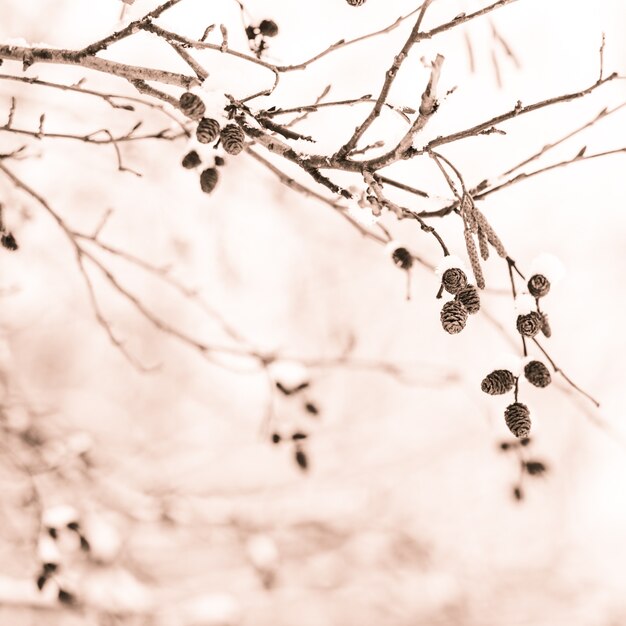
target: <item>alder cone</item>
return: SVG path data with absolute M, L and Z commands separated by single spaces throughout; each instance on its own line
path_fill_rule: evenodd
M 213 142 L 219 137 L 220 131 L 220 126 L 218 121 L 212 118 L 203 117 L 198 124 L 196 131 L 196 136 L 198 141 L 203 144 L 207 144 Z
M 481 390 L 490 395 L 501 395 L 510 391 L 513 387 L 515 383 L 515 376 L 508 370 L 499 369 L 501 370 L 495 370 L 486 376 L 481 383 Z
M 545 364 L 540 361 L 533 360 L 526 364 L 524 368 L 524 374 L 527 380 L 532 384 L 537 387 L 543 388 L 549 385 L 551 381 L 551 376 L 549 371 Z
M 179 105 L 184 114 L 193 119 L 200 120 L 203 116 L 206 110 L 206 107 L 199 96 L 190 92 L 184 92 L 179 99 Z
M 478 291 L 475 286 L 471 285 L 470 284 L 457 292 L 454 299 L 462 303 L 470 314 L 476 314 L 480 309 L 480 297 Z
M 413 258 L 411 254 L 407 249 L 403 247 L 399 247 L 393 251 L 392 255 L 392 259 L 395 264 L 402 269 L 407 270 L 411 268 L 413 264 Z
M 444 330 L 450 334 L 457 334 L 464 329 L 468 316 L 468 312 L 462 303 L 454 300 L 446 303 L 441 310 L 440 319 Z
M 243 150 L 245 138 L 245 135 L 242 129 L 236 124 L 229 124 L 223 128 L 220 135 L 222 145 L 226 153 L 233 155 L 237 155 Z
M 208 168 L 203 171 L 200 176 L 200 182 L 202 191 L 206 193 L 211 193 L 215 188 L 217 184 L 219 176 L 217 169 L 213 168 Z
M 259 30 L 262 35 L 269 37 L 273 37 L 277 35 L 279 31 L 278 26 L 273 20 L 263 19 L 259 25 Z
M 349 5 L 352 6 L 360 6 L 364 4 L 366 0 L 346 0 Z
M 546 277 L 541 274 L 535 274 L 529 279 L 528 284 L 528 289 L 532 296 L 536 298 L 540 298 L 546 295 L 550 290 L 551 285 L 549 281 Z
M 468 282 L 466 274 L 460 268 L 449 268 L 442 274 L 442 282 L 445 290 L 453 295 L 458 293 L 459 291 L 467 286 Z
M 186 169 L 192 169 L 198 166 L 201 162 L 201 158 L 195 150 L 192 150 L 184 156 L 182 162 L 182 166 Z
M 515 437 L 522 439 L 528 437 L 531 426 L 530 413 L 528 408 L 524 403 L 515 402 L 507 407 L 505 410 L 505 421 L 509 429 Z
M 531 311 L 530 313 L 518 316 L 516 325 L 519 333 L 524 336 L 531 337 L 535 337 L 541 330 L 543 322 L 543 318 L 541 314 L 535 311 Z

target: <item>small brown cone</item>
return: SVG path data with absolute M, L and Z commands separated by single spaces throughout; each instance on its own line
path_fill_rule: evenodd
M 515 384 L 515 376 L 508 370 L 495 370 L 486 376 L 481 383 L 481 390 L 490 395 L 501 395 L 510 391 Z
M 509 429 L 513 435 L 520 439 L 528 437 L 531 426 L 530 413 L 527 406 L 523 403 L 515 402 L 507 407 L 505 410 L 505 421 Z
M 211 193 L 215 188 L 217 184 L 219 176 L 218 171 L 214 168 L 208 168 L 203 171 L 200 176 L 200 182 L 202 191 L 206 193 Z
M 551 376 L 547 367 L 541 361 L 533 360 L 526 364 L 524 368 L 524 374 L 527 380 L 532 384 L 537 387 L 543 388 L 549 385 L 551 381 Z
M 541 274 L 535 274 L 529 279 L 528 284 L 528 288 L 531 295 L 536 298 L 540 298 L 546 295 L 550 290 L 551 285 L 549 281 L 546 277 Z
M 393 251 L 392 255 L 392 259 L 395 264 L 402 269 L 407 270 L 411 268 L 413 264 L 413 258 L 410 252 L 406 248 L 402 247 L 398 247 Z
M 456 268 L 449 268 L 442 274 L 442 283 L 446 291 L 454 295 L 467 286 L 467 277 L 463 270 Z
M 456 300 L 462 303 L 470 314 L 476 314 L 480 309 L 480 297 L 478 291 L 474 285 L 468 285 L 459 291 L 455 296 L 455 300 Z
M 220 131 L 220 126 L 218 121 L 212 118 L 203 117 L 197 126 L 196 133 L 197 140 L 201 143 L 206 144 L 213 142 L 219 137 Z
M 516 324 L 518 332 L 523 336 L 534 337 L 540 332 L 543 321 L 542 315 L 535 311 L 531 311 L 530 313 L 518 316 Z
M 222 129 L 220 136 L 223 148 L 228 154 L 235 155 L 239 154 L 243 150 L 245 138 L 245 135 L 242 129 L 236 124 L 229 124 Z
M 195 150 L 192 150 L 184 156 L 181 164 L 184 168 L 188 169 L 192 169 L 196 167 L 201 164 L 201 158 Z
M 199 120 L 202 118 L 205 112 L 206 108 L 204 104 L 199 96 L 190 92 L 185 92 L 180 96 L 179 103 L 180 107 L 184 114 L 192 119 Z
M 468 316 L 468 312 L 462 303 L 454 300 L 445 303 L 441 311 L 440 318 L 443 329 L 450 334 L 457 334 L 462 331 L 466 324 Z

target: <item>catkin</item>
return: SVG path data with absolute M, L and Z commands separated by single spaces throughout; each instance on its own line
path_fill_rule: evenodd
M 466 229 L 464 233 L 467 251 L 470 262 L 477 286 L 482 289 L 485 287 L 485 283 L 475 243 L 471 232 Z

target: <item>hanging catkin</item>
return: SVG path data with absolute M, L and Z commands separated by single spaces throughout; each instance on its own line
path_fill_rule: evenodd
M 467 228 L 464 233 L 467 251 L 471 266 L 476 280 L 476 284 L 479 288 L 484 289 L 485 285 L 484 277 L 482 271 L 475 242 L 474 243 L 473 235 Z
M 483 260 L 488 260 L 489 256 L 489 252 L 488 241 L 484 231 L 480 226 L 477 231 L 479 246 L 480 254 Z

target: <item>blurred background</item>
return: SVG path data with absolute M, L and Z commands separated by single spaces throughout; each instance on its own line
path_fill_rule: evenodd
M 210 626 L 405 626 L 423 624 L 569 626 L 612 626 L 626 622 L 626 455 L 623 379 L 626 336 L 623 319 L 626 221 L 623 153 L 549 171 L 486 197 L 480 206 L 524 272 L 539 253 L 550 252 L 562 259 L 568 274 L 544 299 L 553 329 L 548 352 L 569 377 L 602 402 L 599 410 L 556 375 L 546 390 L 524 386 L 520 393 L 534 419 L 531 446 L 502 448 L 513 441 L 501 415 L 509 400 L 483 395 L 480 380 L 518 347 L 507 267 L 497 256 L 487 261 L 483 309 L 458 337 L 444 334 L 439 321 L 438 278 L 418 263 L 410 273 L 410 301 L 406 300 L 406 275 L 391 262 L 388 249 L 363 236 L 328 205 L 291 190 L 248 154 L 228 158 L 215 193 L 201 194 L 196 173 L 179 166 L 192 145 L 184 138 L 120 143 L 124 165 L 142 174 L 119 171 L 113 146 L 60 139 L 33 140 L 0 129 L 0 154 L 27 144 L 30 158 L 5 162 L 76 231 L 92 233 L 109 213 L 99 239 L 168 272 L 151 272 L 85 242 L 85 246 L 160 320 L 203 344 L 279 355 L 269 373 L 250 358 L 205 354 L 149 323 L 92 263 L 87 265 L 101 313 L 128 352 L 151 371 L 133 367 L 99 324 L 69 239 L 42 207 L 0 175 L 4 222 L 20 243 L 18 252 L 0 251 L 0 624 Z M 492 14 L 421 43 L 410 55 L 389 97 L 392 104 L 417 108 L 429 72 L 424 63 L 444 54 L 440 93 L 449 91 L 420 141 L 468 127 L 515 106 L 585 89 L 597 80 L 602 32 L 606 37 L 604 71 L 626 75 L 626 6 L 619 0 L 583 2 L 521 0 Z M 506 133 L 480 136 L 440 148 L 472 186 L 492 178 L 626 99 L 626 82 L 614 81 L 583 98 L 501 124 Z M 336 42 L 382 29 L 416 8 L 417 2 L 370 0 L 357 10 L 340 1 L 246 0 L 247 20 L 273 19 L 280 28 L 265 57 L 277 65 L 299 63 Z M 78 48 L 110 33 L 123 20 L 143 15 L 159 3 L 141 0 L 127 7 L 116 0 L 4 0 L 0 9 L 0 41 Z M 285 74 L 273 96 L 252 101 L 257 108 L 309 105 L 330 84 L 329 100 L 377 94 L 385 71 L 413 25 L 411 18 L 389 33 L 331 53 L 305 70 Z M 0 85 L 1 120 L 16 98 L 13 126 L 35 130 L 44 111 L 47 131 L 85 135 L 101 128 L 124 134 L 140 119 L 146 133 L 177 127 L 163 112 L 138 105 L 135 111 L 117 110 L 99 99 L 2 79 Z M 237 2 L 186 0 L 159 19 L 165 27 L 197 39 L 209 24 L 227 25 L 231 48 L 248 50 Z M 206 93 L 242 97 L 268 86 L 268 71 L 209 51 L 196 54 L 209 72 Z M 626 107 L 549 152 L 538 165 L 626 146 Z M 344 143 L 369 109 L 361 105 L 327 108 L 296 126 L 318 140 L 312 151 L 330 153 Z M 432 161 L 413 159 L 389 172 L 433 197 L 395 196 L 416 211 L 440 208 L 451 193 Z M 142 33 L 109 49 L 103 57 L 183 72 L 183 62 L 163 43 Z M 86 76 L 85 88 L 137 96 L 129 85 L 110 76 L 43 64 L 31 67 L 25 75 L 70 84 Z M 442 251 L 414 225 L 383 215 L 382 224 L 416 255 L 434 266 Z M 425 16 L 426 29 L 487 4 L 473 0 L 437 0 Z M 403 135 L 404 121 L 389 111 L 363 139 L 392 141 Z M 454 215 L 433 222 L 455 254 L 464 256 L 460 220 Z M 365 187 L 353 174 L 332 174 L 339 185 Z M 275 389 L 275 381 L 308 387 L 289 396 Z M 21 76 L 21 67 L 6 61 L 1 75 Z M 188 297 L 163 280 L 164 275 L 195 292 Z M 546 468 L 534 475 L 519 470 L 529 460 Z M 208 40 L 220 44 L 219 27 Z M 297 171 L 283 169 L 311 187 Z

